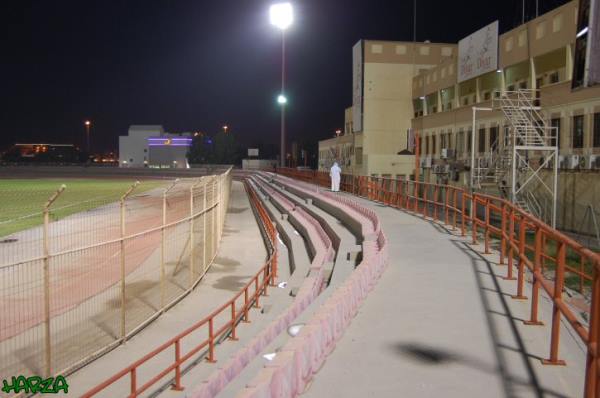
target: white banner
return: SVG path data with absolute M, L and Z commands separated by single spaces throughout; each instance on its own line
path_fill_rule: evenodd
M 361 40 L 353 46 L 353 132 L 362 132 L 363 128 L 363 66 L 363 44 Z
M 458 72 L 458 81 L 462 82 L 492 71 L 498 70 L 498 31 L 499 23 L 496 21 L 461 40 L 458 45 L 459 49 Z

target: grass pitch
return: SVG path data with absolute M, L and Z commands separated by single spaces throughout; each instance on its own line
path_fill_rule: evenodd
M 4 238 L 13 233 L 43 224 L 43 209 L 45 204 L 54 192 L 58 190 L 62 184 L 66 185 L 65 190 L 51 206 L 51 214 L 52 220 L 57 220 L 68 216 L 72 214 L 88 210 L 116 201 L 124 194 L 134 181 L 121 179 L 75 179 L 62 178 L 58 179 L 8 179 L 0 180 L 0 238 Z M 141 181 L 134 192 L 139 193 L 163 186 L 165 181 L 155 180 Z

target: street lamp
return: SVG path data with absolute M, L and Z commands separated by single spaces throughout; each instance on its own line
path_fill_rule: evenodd
M 224 133 L 227 133 L 228 127 L 229 129 L 228 125 L 224 125 L 223 128 Z
M 282 34 L 282 51 L 281 74 L 281 93 L 278 98 L 278 102 L 281 106 L 281 122 L 280 163 L 282 167 L 285 167 L 285 105 L 287 102 L 285 95 L 285 31 L 293 22 L 293 9 L 291 3 L 286 2 L 271 5 L 269 12 L 271 24 L 280 29 Z
M 91 122 L 88 120 L 87 119 L 84 123 L 86 130 L 86 144 L 88 155 L 90 152 L 90 130 Z

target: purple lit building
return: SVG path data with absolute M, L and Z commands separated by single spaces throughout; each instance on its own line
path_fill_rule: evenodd
M 176 168 L 188 168 L 186 154 L 192 143 L 192 135 L 187 133 L 179 134 L 173 134 L 165 133 L 163 127 L 159 125 L 134 125 L 129 127 L 128 136 L 119 136 L 119 163 L 120 167 Z

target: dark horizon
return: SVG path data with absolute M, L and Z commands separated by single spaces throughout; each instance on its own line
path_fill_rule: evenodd
M 116 149 L 118 135 L 124 135 L 131 124 L 162 124 L 168 132 L 195 131 L 215 132 L 226 123 L 245 146 L 279 143 L 279 109 L 276 103 L 280 82 L 280 33 L 268 23 L 268 7 L 271 2 L 262 0 L 242 2 L 227 0 L 216 3 L 181 0 L 176 2 L 131 0 L 127 2 L 23 1 L 3 5 L 1 20 L 4 87 L 1 103 L 0 150 L 18 142 L 84 143 L 84 119 L 92 120 L 92 150 Z M 345 108 L 351 105 L 351 47 L 360 39 L 413 40 L 413 1 L 379 1 L 305 0 L 294 1 L 295 23 L 286 34 L 287 66 L 287 121 L 288 139 L 315 144 L 317 140 L 332 137 L 335 129 L 343 127 Z M 521 0 L 490 3 L 471 0 L 456 2 L 420 0 L 418 4 L 417 40 L 453 43 L 498 18 L 502 33 L 521 23 Z M 540 14 L 568 2 L 564 0 L 539 0 Z M 535 1 L 528 0 L 526 11 L 527 21 L 535 16 Z

